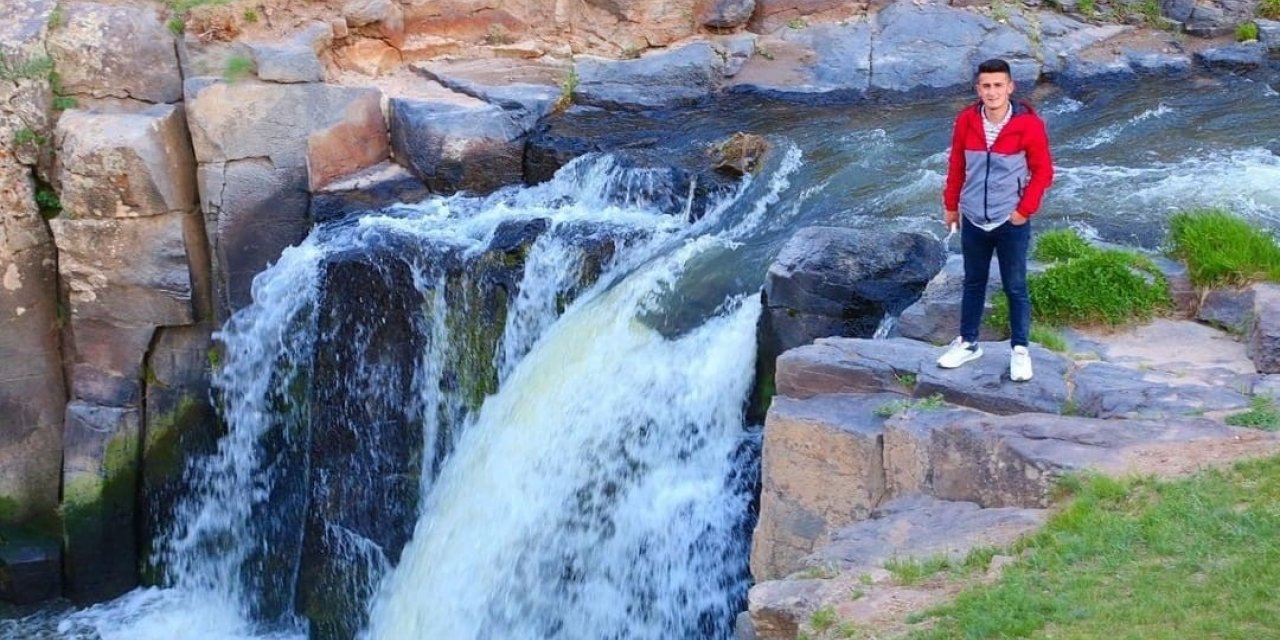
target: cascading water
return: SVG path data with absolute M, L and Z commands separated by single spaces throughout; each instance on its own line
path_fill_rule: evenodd
M 229 428 L 216 453 L 188 470 L 194 493 L 179 509 L 176 524 L 159 546 L 168 583 L 72 614 L 58 626 L 62 637 L 142 640 L 182 637 L 197 628 L 202 638 L 298 638 L 310 633 L 349 637 L 368 618 L 364 637 L 505 638 L 532 637 L 632 638 L 725 637 L 744 594 L 754 444 L 743 428 L 743 404 L 751 381 L 757 301 L 733 295 L 708 319 L 677 337 L 665 336 L 642 322 L 657 313 L 690 261 L 709 252 L 730 250 L 762 221 L 800 162 L 794 147 L 775 161 L 770 182 L 744 181 L 696 222 L 654 209 L 668 187 L 646 170 L 621 169 L 606 155 L 569 164 L 551 183 L 480 198 L 439 199 L 319 229 L 255 281 L 253 305 L 237 313 L 219 335 L 226 358 L 215 379 Z M 404 509 L 421 516 L 396 570 L 398 546 L 369 523 L 370 511 Z M 389 434 L 410 421 L 419 431 L 413 484 L 399 476 Z M 476 361 L 490 368 L 501 388 L 482 405 L 470 406 Z M 498 269 L 516 253 L 521 259 L 510 300 L 476 264 Z M 498 343 L 483 351 L 473 323 L 499 302 Z M 536 239 L 506 253 L 494 252 L 504 233 L 544 220 Z M 325 606 L 358 614 L 327 620 Z

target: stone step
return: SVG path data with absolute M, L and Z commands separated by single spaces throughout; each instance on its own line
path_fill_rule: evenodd
M 1006 546 L 1039 527 L 1047 517 L 1045 510 L 1009 508 L 984 509 L 971 502 L 949 502 L 919 495 L 896 499 L 875 510 L 871 518 L 840 529 L 832 535 L 832 541 L 804 559 L 808 569 L 786 579 L 761 582 L 752 587 L 748 596 L 748 618 L 739 620 L 739 637 L 753 637 L 763 640 L 789 640 L 796 638 L 802 624 L 819 608 L 832 607 L 842 620 L 865 620 L 881 613 L 876 609 L 922 608 L 937 596 L 891 584 L 891 574 L 883 568 L 891 560 L 924 560 L 941 556 L 961 563 L 973 549 Z M 853 591 L 864 597 L 851 598 Z
M 820 394 L 897 392 L 917 397 L 940 395 L 948 402 L 996 414 L 1013 414 L 1026 412 L 1059 413 L 1068 398 L 1066 377 L 1072 362 L 1057 354 L 1033 344 L 1031 352 L 1036 374 L 1031 381 L 1014 383 L 1008 377 L 1009 344 L 982 342 L 985 356 L 958 369 L 941 369 L 936 364 L 942 348 L 904 338 L 882 340 L 837 338 L 825 338 L 783 353 L 777 360 L 776 388 L 779 395 L 795 398 L 805 398 Z

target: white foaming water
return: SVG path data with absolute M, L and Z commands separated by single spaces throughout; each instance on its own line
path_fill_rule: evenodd
M 68 616 L 58 626 L 59 637 L 111 640 L 153 640 L 189 637 L 216 640 L 305 638 L 305 623 L 285 611 L 262 622 L 258 614 L 264 589 L 283 588 L 273 596 L 291 602 L 292 579 L 245 581 L 246 564 L 265 542 L 254 527 L 255 509 L 270 497 L 275 477 L 263 467 L 261 439 L 277 425 L 279 404 L 315 345 L 315 314 L 324 259 L 335 252 L 361 248 L 389 235 L 452 246 L 468 254 L 484 250 L 501 221 L 548 218 L 548 231 L 528 249 L 526 274 L 508 317 L 509 334 L 496 358 L 515 390 L 497 397 L 571 398 L 585 380 L 628 397 L 579 409 L 591 432 L 566 438 L 610 438 L 601 425 L 633 425 L 630 444 L 613 452 L 591 448 L 589 458 L 564 458 L 586 469 L 630 470 L 639 460 L 631 454 L 686 456 L 677 461 L 645 458 L 643 478 L 610 480 L 620 493 L 599 494 L 600 507 L 612 510 L 610 530 L 621 531 L 611 547 L 587 521 L 568 528 L 592 539 L 578 538 L 592 555 L 612 548 L 619 555 L 602 561 L 637 566 L 636 554 L 652 549 L 651 591 L 632 594 L 631 605 L 651 608 L 664 629 L 690 611 L 712 612 L 724 623 L 735 612 L 714 610 L 727 602 L 723 554 L 744 535 L 726 530 L 741 520 L 743 492 L 728 490 L 732 450 L 742 442 L 741 406 L 752 369 L 755 304 L 738 304 L 677 341 L 668 341 L 641 326 L 632 318 L 677 276 L 684 261 L 705 251 L 733 247 L 735 238 L 757 229 L 799 163 L 799 151 L 791 147 L 764 193 L 748 204 L 750 178 L 696 223 L 644 208 L 664 188 L 648 174 L 629 177 L 608 158 L 580 158 L 554 180 L 531 189 L 509 190 L 484 198 L 447 198 L 367 216 L 344 230 L 314 234 L 254 280 L 254 304 L 238 312 L 219 335 L 227 356 L 214 381 L 223 394 L 229 431 L 214 454 L 188 471 L 197 493 L 179 507 L 176 525 L 159 547 L 168 570 L 166 588 L 145 588 Z M 580 251 L 557 239 L 556 231 L 586 221 L 621 229 L 615 248 L 618 275 L 606 271 L 594 290 L 601 292 L 627 272 L 636 272 L 604 298 L 596 293 L 592 310 L 573 313 L 589 335 L 555 329 L 558 297 L 574 284 L 582 266 Z M 412 383 L 420 398 L 427 451 L 440 428 L 437 417 L 458 408 L 458 399 L 438 393 L 449 341 L 442 280 L 416 264 L 412 276 L 432 319 L 432 333 Z M 324 534 L 336 549 L 349 549 L 375 580 L 390 568 L 382 549 L 363 536 L 340 527 L 326 526 Z M 638 389 L 622 378 L 585 370 L 577 377 L 561 366 L 579 359 L 622 365 L 644 361 L 650 376 Z M 564 527 L 553 527 L 525 542 L 543 544 L 527 562 L 542 563 L 574 539 Z M 444 461 L 442 473 L 450 482 L 488 487 L 487 469 Z M 433 512 L 428 521 L 468 531 L 466 537 L 484 539 L 505 525 L 469 519 L 453 522 Z M 571 405 L 528 404 L 518 415 L 567 428 L 575 424 L 560 420 Z M 646 395 L 646 388 L 670 383 L 677 398 L 641 425 L 639 407 L 669 401 Z M 703 524 L 656 540 L 648 535 L 663 516 Z M 486 408 L 480 415 L 481 433 L 500 430 L 499 438 L 520 438 L 520 429 L 484 418 L 502 410 Z M 552 372 L 532 386 L 517 364 L 532 347 L 541 365 L 532 370 Z M 549 496 L 563 485 L 540 491 L 542 463 L 521 466 L 528 489 Z M 553 598 L 536 603 L 544 612 L 581 610 L 578 601 Z M 745 218 L 718 236 L 709 236 L 735 204 Z M 424 455 L 423 495 L 435 496 L 433 456 Z M 578 586 L 584 591 L 637 584 L 633 576 L 617 582 L 590 580 Z M 679 426 L 683 444 L 671 451 L 657 432 Z M 534 347 L 548 330 L 577 339 L 547 347 Z M 629 616 L 621 610 L 603 610 L 621 601 L 599 600 L 598 616 Z M 429 536 L 430 528 L 420 522 L 414 544 L 439 545 Z M 571 521 L 575 512 L 551 510 L 541 516 Z M 685 566 L 699 573 L 698 579 L 684 576 Z M 431 511 L 440 500 L 432 499 L 421 507 Z M 398 622 L 374 619 L 375 628 Z M 527 409 L 549 411 L 539 419 Z M 594 339 L 599 331 L 617 339 Z
M 734 452 L 743 445 L 743 399 L 751 384 L 758 299 L 734 300 L 700 328 L 670 339 L 638 321 L 678 281 L 687 263 L 708 251 L 723 250 L 759 227 L 767 205 L 777 201 L 800 162 L 799 151 L 791 148 L 767 188 L 740 222 L 715 236 L 686 234 L 683 243 L 632 270 L 627 277 L 572 306 L 515 366 L 501 390 L 487 401 L 437 482 L 412 540 L 372 606 L 366 640 L 406 639 L 685 638 L 726 632 L 731 615 L 724 592 L 735 576 L 726 565 L 737 543 L 733 530 L 746 508 L 748 497 L 725 486 L 735 474 Z
M 1064 98 L 1052 105 L 1045 108 L 1040 111 L 1041 115 L 1050 116 L 1071 113 L 1078 111 L 1085 106 L 1083 102 L 1067 97 Z
M 1195 207 L 1225 207 L 1243 216 L 1273 219 L 1280 210 L 1280 191 L 1274 187 L 1280 183 L 1280 157 L 1263 148 L 1248 148 L 1222 152 L 1210 152 L 1198 157 L 1192 156 L 1174 163 L 1158 163 L 1140 167 L 1130 167 L 1103 165 L 1059 166 L 1053 189 L 1054 206 L 1063 211 L 1082 210 L 1122 211 L 1153 222 L 1162 220 L 1168 212 Z
M 1112 142 L 1122 133 L 1133 126 L 1153 118 L 1158 118 L 1168 114 L 1173 113 L 1173 109 L 1163 103 L 1159 103 L 1156 108 L 1148 109 L 1124 122 L 1112 124 L 1104 127 L 1096 134 L 1079 142 L 1069 145 L 1069 148 L 1086 150 L 1095 148 Z

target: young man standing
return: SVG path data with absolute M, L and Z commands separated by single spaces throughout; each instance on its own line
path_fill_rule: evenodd
M 960 225 L 965 274 L 962 300 L 960 334 L 937 361 L 941 368 L 955 368 L 980 357 L 983 352 L 977 344 L 993 252 L 997 258 L 1009 309 L 1011 342 L 1010 376 L 1015 382 L 1032 379 L 1032 365 L 1027 347 L 1030 322 L 1030 306 L 1026 278 L 1031 216 L 1035 214 L 1054 176 L 1045 124 L 1025 102 L 1012 103 L 1011 97 L 1016 87 L 1006 61 L 994 58 L 979 64 L 976 76 L 977 102 L 959 113 L 954 126 L 947 178 L 943 194 L 946 225 Z

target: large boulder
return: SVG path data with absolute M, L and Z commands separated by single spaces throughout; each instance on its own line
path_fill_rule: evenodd
M 699 11 L 697 19 L 701 25 L 715 29 L 731 29 L 745 24 L 752 15 L 757 5 L 756 0 L 705 0 L 698 4 Z
M 284 248 L 301 240 L 309 229 L 308 211 L 309 167 L 323 182 L 383 161 L 389 152 L 380 106 L 381 94 L 377 89 L 308 84 L 270 84 L 248 81 L 231 83 L 190 80 L 187 87 L 188 122 L 198 166 L 197 177 L 212 256 L 217 319 L 221 320 L 250 301 L 251 278 L 276 259 Z
M 100 98 L 127 98 L 154 103 L 172 103 L 182 99 L 183 91 L 173 34 L 166 28 L 155 7 L 148 5 L 101 4 L 86 2 L 72 2 L 61 5 L 63 25 L 51 31 L 47 46 L 55 62 L 65 91 Z
M 519 112 L 511 112 L 498 106 L 487 104 L 471 107 L 442 102 L 422 101 L 405 98 L 394 98 L 390 101 L 391 143 L 396 160 L 409 167 L 433 192 L 449 194 L 461 191 L 476 194 L 486 194 L 503 186 L 521 183 L 524 142 L 528 124 Z
M 136 502 L 138 473 L 140 422 L 139 409 L 104 407 L 73 400 L 67 407 L 64 446 L 62 510 L 64 531 L 66 595 L 76 603 L 90 603 L 115 597 L 134 587 L 138 580 L 136 524 Z
M 822 545 L 833 530 L 866 518 L 885 495 L 885 485 L 882 444 L 884 418 L 877 415 L 877 409 L 903 396 L 892 394 L 867 395 L 825 395 L 802 400 L 780 397 L 774 399 L 765 422 L 762 458 L 762 482 L 759 518 L 752 538 L 751 571 L 757 581 L 780 578 L 800 568 L 800 560 Z
M 195 166 L 184 111 L 172 105 L 156 105 L 135 113 L 104 113 L 76 110 L 66 111 L 59 120 L 56 135 L 60 158 L 61 205 L 68 215 L 77 218 L 125 218 L 191 212 L 196 207 Z
M 786 29 L 769 38 L 762 37 L 751 44 L 750 56 L 727 84 L 729 92 L 754 93 L 791 99 L 803 98 L 823 101 L 856 99 L 865 95 L 870 85 L 874 24 L 864 19 L 835 24 L 822 24 L 800 29 Z
M 613 109 L 636 109 L 685 106 L 705 101 L 718 86 L 723 76 L 724 58 L 708 42 L 696 42 L 672 50 L 649 54 L 635 60 L 614 60 L 581 55 L 575 59 L 575 70 L 578 80 L 573 92 L 573 99 L 576 103 Z
M 944 260 L 943 247 L 934 239 L 924 234 L 883 232 L 832 227 L 808 227 L 797 231 L 782 249 L 768 271 L 763 291 L 765 329 L 761 339 L 764 357 L 775 357 L 782 352 L 826 336 L 872 337 L 886 316 L 897 314 L 917 299 L 927 284 L 941 270 Z
M 919 300 L 900 313 L 896 327 L 898 335 L 939 345 L 947 344 L 959 334 L 964 273 L 963 258 L 957 254 L 950 254 L 940 272 L 927 284 Z M 989 315 L 996 296 L 1002 295 L 1002 285 L 998 270 L 993 269 L 990 274 L 983 314 L 985 318 Z M 980 328 L 979 341 L 998 340 L 1007 333 L 984 322 Z
M 385 162 L 338 181 L 331 183 L 312 194 L 309 211 L 310 218 L 316 225 L 341 219 L 364 212 L 377 210 L 399 203 L 416 203 L 425 199 L 431 194 L 424 183 L 402 166 L 389 162 Z
M 918 5 L 907 2 L 895 2 L 877 14 L 879 33 L 875 43 L 875 62 L 871 80 L 871 89 L 889 92 L 942 89 L 970 84 L 977 64 L 989 58 L 999 57 L 1009 61 L 1015 80 L 1032 87 L 1040 75 L 1040 63 L 1035 60 L 1028 37 L 1010 26 L 982 14 L 934 4 Z

